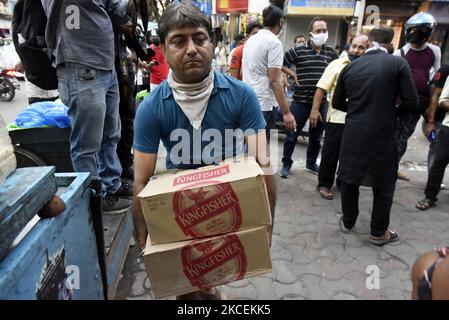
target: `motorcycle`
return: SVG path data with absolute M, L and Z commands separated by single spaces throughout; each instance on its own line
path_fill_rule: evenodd
M 20 89 L 20 85 L 17 80 L 16 77 L 16 70 L 10 69 L 4 69 L 0 74 L 0 101 L 8 102 L 13 100 L 15 96 L 15 90 L 19 90 Z

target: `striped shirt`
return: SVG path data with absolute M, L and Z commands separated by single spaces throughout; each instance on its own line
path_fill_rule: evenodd
M 295 103 L 303 103 L 312 104 L 316 89 L 317 84 L 330 62 L 337 58 L 336 54 L 333 48 L 327 45 L 323 46 L 319 54 L 315 51 L 309 40 L 308 42 L 286 52 L 284 59 L 284 66 L 288 67 L 292 65 L 296 66 L 296 71 L 300 86 L 296 87 L 293 99 Z

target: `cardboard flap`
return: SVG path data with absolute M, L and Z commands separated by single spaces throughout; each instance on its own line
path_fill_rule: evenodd
M 254 159 L 250 159 L 238 160 L 234 159 L 223 163 L 219 165 L 208 166 L 193 170 L 177 171 L 170 172 L 154 176 L 143 190 L 138 196 L 140 198 L 146 198 L 174 192 L 185 189 L 194 189 L 197 187 L 204 187 L 224 183 L 229 183 L 238 180 L 253 178 L 263 175 L 263 171 Z

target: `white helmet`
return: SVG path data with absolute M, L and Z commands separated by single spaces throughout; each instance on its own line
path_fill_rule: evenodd
M 424 12 L 420 12 L 411 17 L 405 24 L 405 33 L 407 41 L 408 42 L 416 44 L 422 43 L 427 41 L 437 25 L 436 21 L 432 15 Z

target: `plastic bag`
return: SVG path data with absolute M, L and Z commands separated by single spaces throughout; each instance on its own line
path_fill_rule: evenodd
M 67 114 L 68 108 L 64 105 L 60 103 L 52 102 L 38 102 L 28 106 L 25 110 L 18 115 L 15 121 L 17 126 L 23 128 L 33 128 L 47 126 L 62 128 L 66 128 L 70 126 L 70 120 Z

